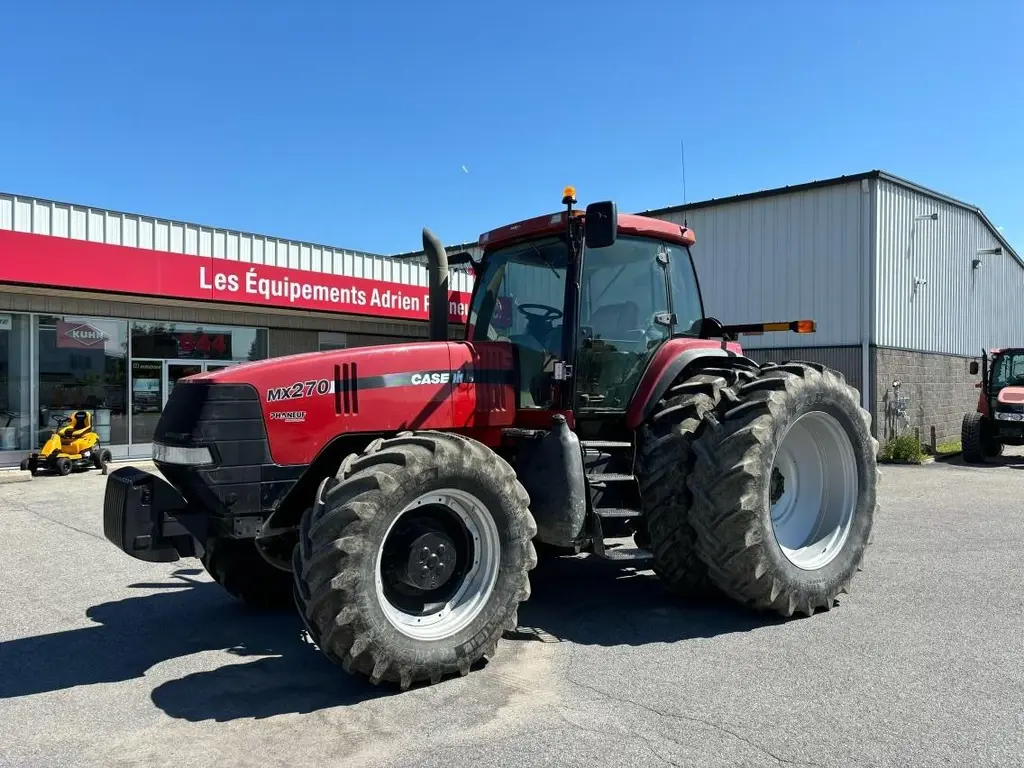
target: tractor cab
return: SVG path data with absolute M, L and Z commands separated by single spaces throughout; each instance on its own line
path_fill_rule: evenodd
M 980 463 L 1000 455 L 1005 445 L 1024 446 L 1024 348 L 1002 348 L 983 351 L 981 365 L 976 360 L 970 363 L 969 369 L 972 376 L 981 373 L 981 381 L 975 385 L 980 389 L 976 410 L 965 415 L 962 423 L 961 434 L 964 459 L 970 463 Z
M 695 236 L 685 227 L 636 215 L 617 214 L 614 203 L 594 203 L 585 212 L 572 210 L 576 193 L 570 186 L 564 192 L 565 213 L 543 216 L 488 232 L 479 238 L 485 252 L 476 267 L 476 286 L 471 304 L 466 337 L 469 341 L 507 341 L 514 344 L 518 358 L 520 407 L 528 409 L 568 408 L 579 414 L 624 413 L 655 351 L 672 336 L 700 336 L 703 326 L 703 306 L 690 252 Z
M 1024 405 L 1024 348 L 1001 348 L 982 352 L 981 379 L 977 386 L 982 390 L 981 399 L 985 401 L 985 407 L 991 411 L 995 411 L 1006 405 Z M 979 374 L 979 365 L 977 361 L 972 361 L 970 371 L 973 376 Z

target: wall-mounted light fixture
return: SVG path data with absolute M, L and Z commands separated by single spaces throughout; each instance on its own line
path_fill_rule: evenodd
M 914 219 L 915 221 L 920 220 L 938 220 L 938 212 L 931 212 L 933 213 L 920 214 L 915 216 Z
M 977 249 L 976 256 L 972 261 L 972 269 L 978 269 L 983 262 L 981 255 L 1001 255 L 1003 251 L 1002 246 L 991 248 Z

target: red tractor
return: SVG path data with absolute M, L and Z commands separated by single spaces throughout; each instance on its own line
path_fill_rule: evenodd
M 981 381 L 976 385 L 980 390 L 976 411 L 965 414 L 962 424 L 962 450 L 964 460 L 969 463 L 983 463 L 988 459 L 1001 455 L 1004 445 L 1024 445 L 1024 349 L 1017 348 L 982 350 Z M 971 361 L 969 370 L 973 376 L 979 373 L 978 361 Z
M 126 553 L 144 561 L 169 561 L 196 555 L 225 590 L 252 604 L 269 606 L 294 601 L 316 646 L 348 672 L 402 686 L 468 672 L 517 624 L 517 608 L 528 598 L 539 547 L 618 560 L 644 559 L 673 591 L 728 597 L 751 608 L 788 616 L 830 609 L 859 569 L 876 509 L 876 444 L 857 394 L 838 373 L 814 363 L 758 364 L 741 354 L 737 335 L 785 330 L 814 332 L 813 321 L 730 326 L 706 316 L 690 251 L 696 239 L 687 227 L 618 211 L 610 201 L 579 210 L 571 186 L 564 193 L 565 209 L 483 234 L 465 340 L 447 339 L 448 259 L 437 238 L 424 229 L 424 246 L 430 265 L 430 341 L 314 353 L 260 361 L 180 380 L 155 428 L 154 461 L 164 479 L 128 466 L 109 475 L 104 506 L 105 535 Z M 608 547 L 608 540 L 631 535 L 639 549 Z

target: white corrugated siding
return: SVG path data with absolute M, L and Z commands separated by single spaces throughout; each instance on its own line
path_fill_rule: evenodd
M 394 264 L 386 257 L 337 248 L 197 225 L 0 193 L 0 229 L 61 237 L 175 253 L 195 255 L 398 283 L 415 286 L 427 286 L 427 270 L 422 264 Z M 452 269 L 452 285 L 465 285 L 467 275 Z
M 704 207 L 656 216 L 682 225 L 684 216 L 697 237 L 692 252 L 700 280 L 706 313 L 728 324 L 813 318 L 817 324 L 816 334 L 771 333 L 760 336 L 744 336 L 739 341 L 748 348 L 841 346 L 861 343 L 864 309 L 865 220 L 870 214 L 870 206 L 862 204 L 862 196 L 868 195 L 857 182 Z
M 1004 248 L 1003 254 L 983 254 L 980 268 L 971 269 L 978 250 L 1002 247 L 998 239 L 977 212 L 928 196 L 886 180 L 878 181 L 878 195 L 875 324 L 875 344 L 918 351 L 977 356 L 983 347 L 1024 345 L 1024 267 Z M 938 220 L 915 218 L 937 212 Z

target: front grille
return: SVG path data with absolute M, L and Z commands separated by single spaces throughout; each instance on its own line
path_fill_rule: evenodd
M 214 459 L 214 467 L 186 466 L 155 462 L 163 475 L 192 506 L 216 515 L 253 514 L 261 510 L 261 487 L 263 467 L 272 463 L 259 397 L 256 389 L 248 384 L 197 382 L 178 382 L 172 391 L 154 434 L 154 441 L 170 445 L 187 446 L 203 445 L 209 448 Z
M 128 482 L 115 474 L 109 476 L 106 485 L 103 508 L 103 524 L 104 534 L 107 539 L 118 546 L 123 546 L 124 528 L 124 511 L 126 502 Z
M 265 428 L 258 394 L 254 387 L 244 384 L 179 383 L 173 389 L 155 430 L 154 441 L 172 445 L 207 445 L 217 448 L 217 464 L 222 467 L 262 465 L 270 460 Z

